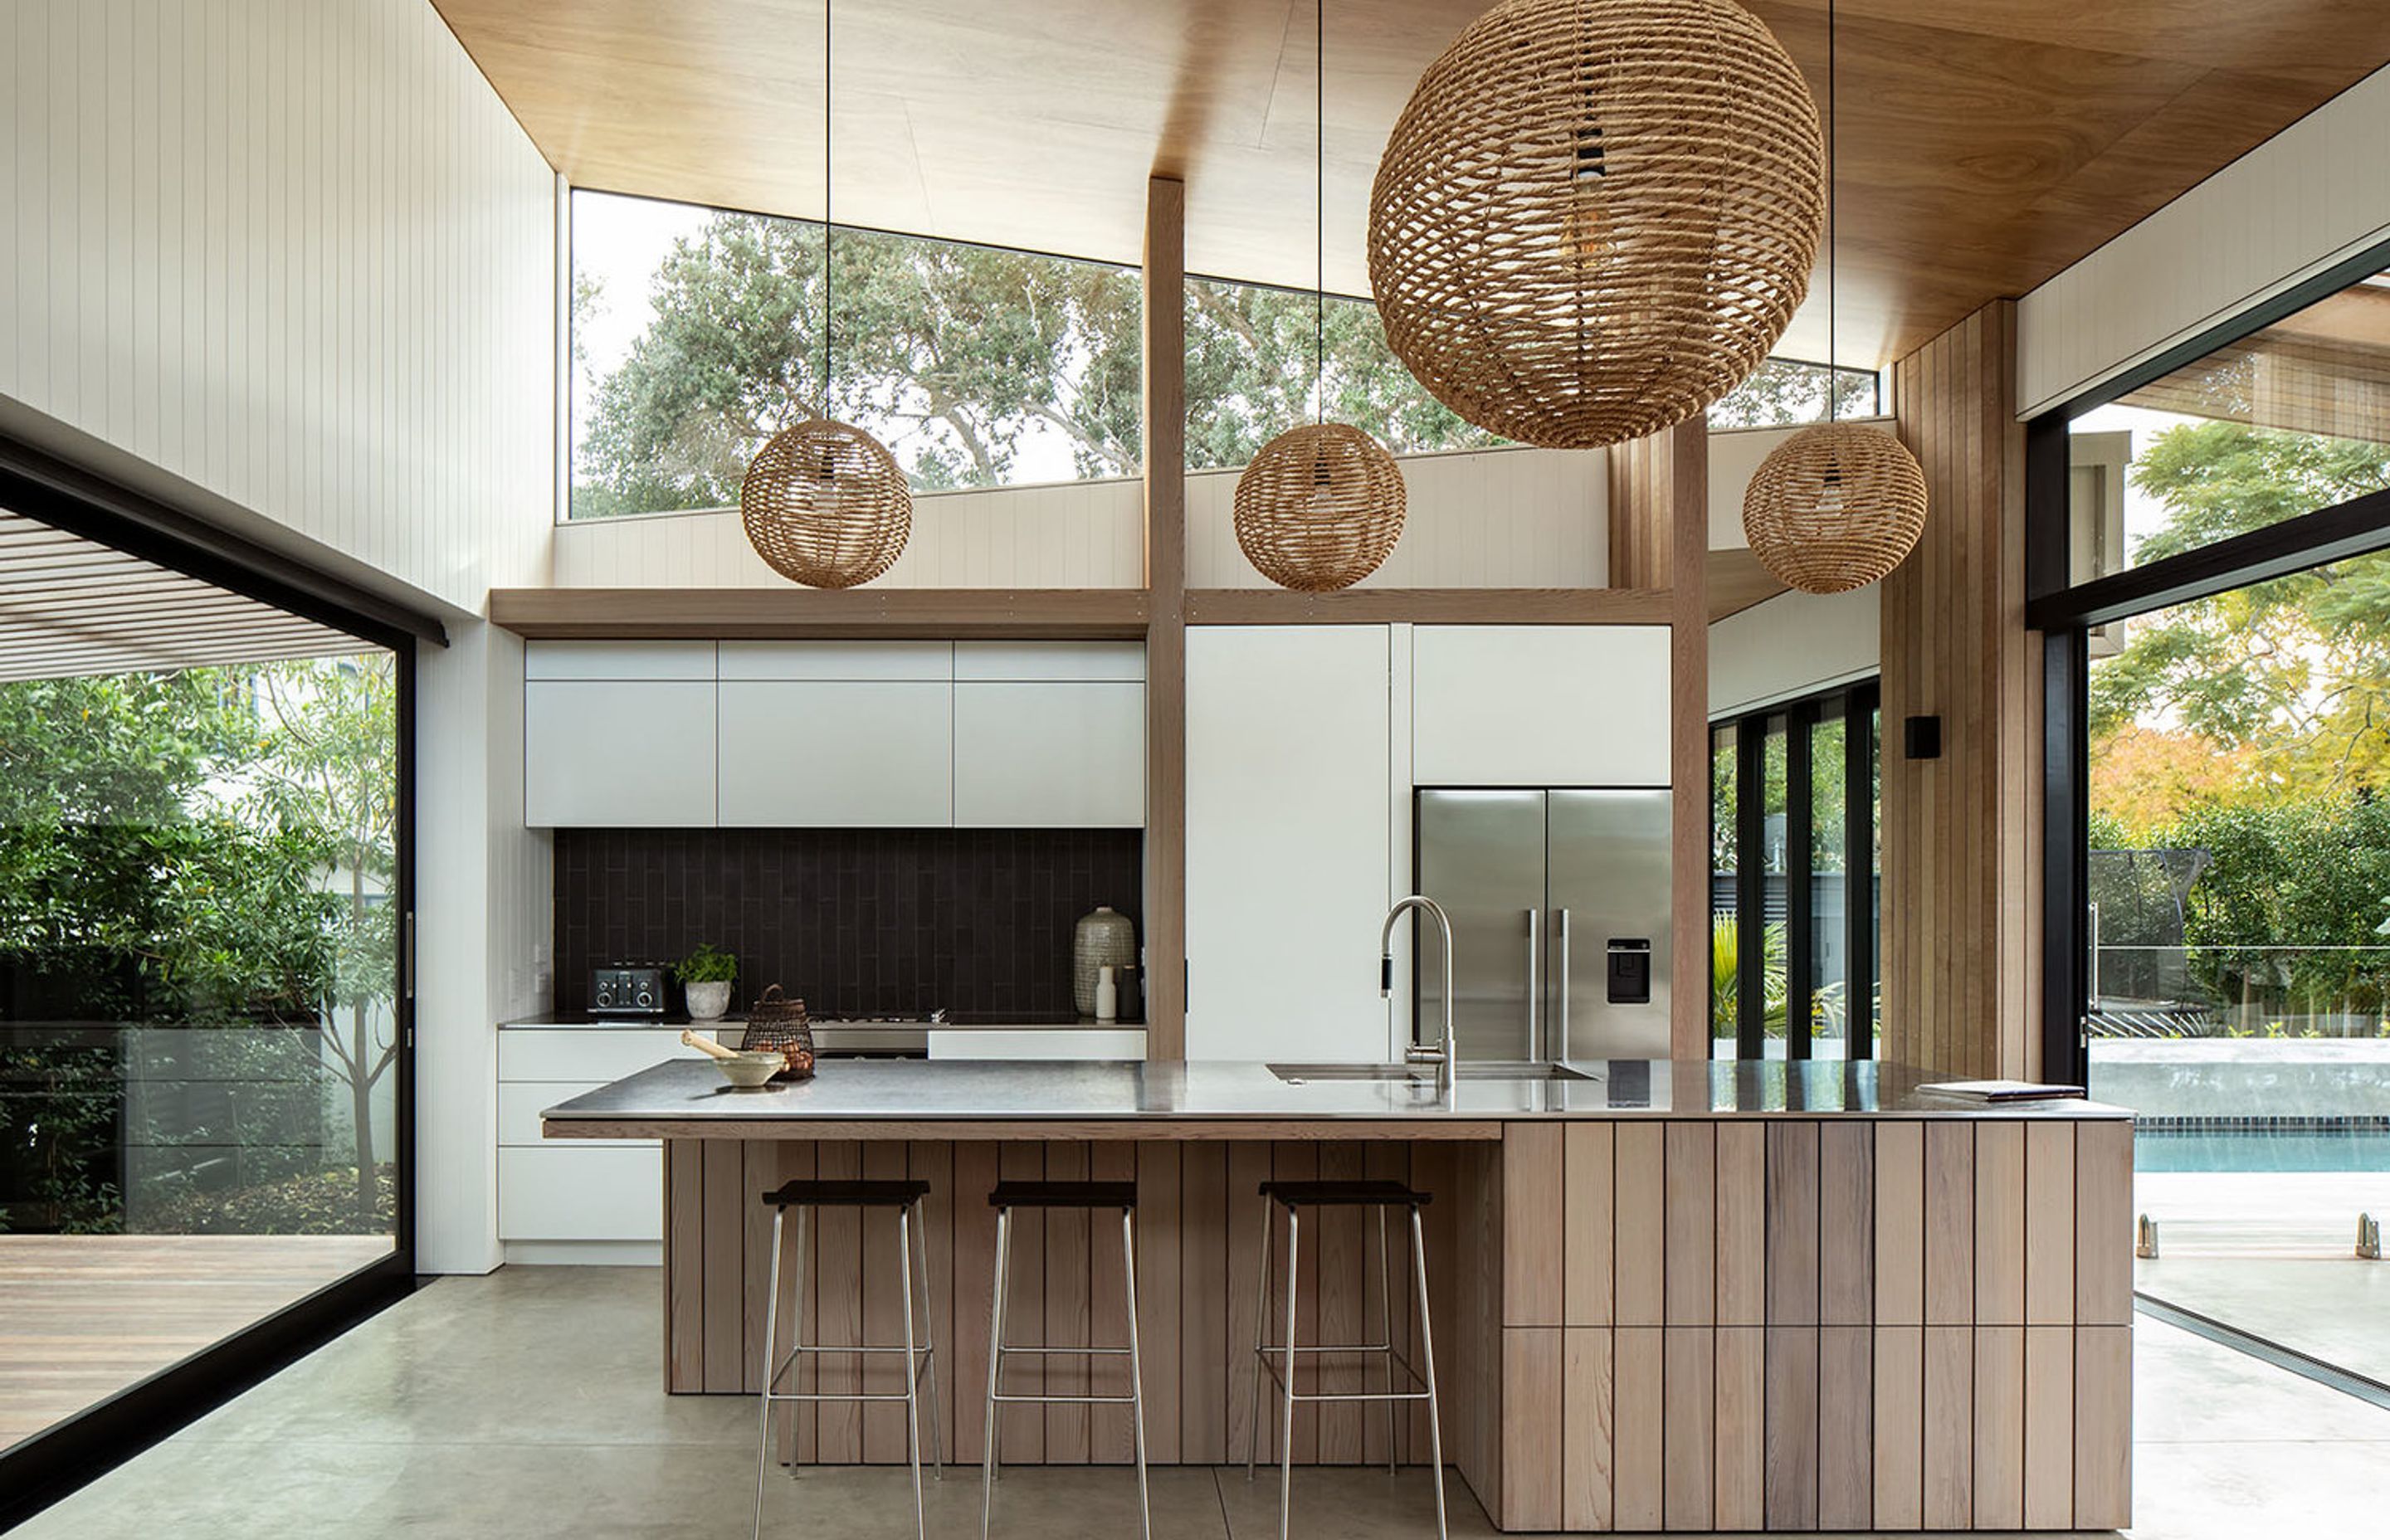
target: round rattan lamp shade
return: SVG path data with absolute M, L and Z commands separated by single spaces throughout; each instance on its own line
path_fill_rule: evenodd
M 1822 152 L 1817 110 L 1800 72 L 1764 25 L 1730 0 L 1506 0 L 1469 25 L 1420 78 L 1390 136 L 1373 185 L 1368 242 L 1369 276 L 1392 349 L 1432 393 L 1472 424 L 1511 440 L 1547 447 L 1593 448 L 1651 433 L 1701 411 L 1746 379 L 1767 356 L 1805 293 L 1823 224 Z
M 1915 457 L 1889 432 L 1853 424 L 1831 423 L 1805 429 L 1766 456 L 1746 489 L 1742 522 L 1751 549 L 1767 570 L 1793 588 L 1811 594 L 1838 594 L 1881 580 L 1905 558 L 1921 533 L 1928 505 L 1927 481 Z
M 740 505 L 744 528 L 754 549 L 774 569 L 795 582 L 816 587 L 842 588 L 862 584 L 886 572 L 901 555 L 909 536 L 911 503 L 908 482 L 890 451 L 864 430 L 833 419 L 814 417 L 776 434 L 753 458 L 741 485 Z
M 1366 577 L 1381 564 L 1400 538 L 1407 512 L 1407 489 L 1395 459 L 1366 431 L 1343 423 L 1304 424 L 1280 434 L 1263 446 L 1239 478 L 1233 497 L 1233 524 L 1239 545 L 1258 571 L 1282 587 L 1308 593 L 1345 588 Z

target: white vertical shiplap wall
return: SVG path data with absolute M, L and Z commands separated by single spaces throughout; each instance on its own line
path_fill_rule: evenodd
M 1507 448 L 1400 457 L 1407 495 L 1406 528 L 1393 554 L 1359 587 L 1471 587 L 1603 586 L 1607 581 L 1608 534 L 1606 456 L 1600 452 Z M 1237 470 L 1190 474 L 1187 493 L 1188 584 L 1197 588 L 1254 588 L 1269 586 L 1238 548 L 1232 519 Z
M 550 527 L 554 356 L 552 173 L 427 0 L 10 0 L 0 20 L 0 396 L 158 466 L 413 588 L 474 610 L 488 585 L 541 580 Z
M 912 531 L 905 552 L 877 586 L 903 588 L 976 587 L 1138 587 L 1143 584 L 1143 488 L 1136 479 L 920 494 L 914 497 Z M 553 583 L 559 586 L 768 586 L 784 581 L 755 555 L 735 510 L 569 521 L 555 533 Z
M 2043 411 L 2390 236 L 2390 72 L 2386 68 L 2373 73 L 2044 282 L 2021 302 L 2018 367 L 2021 417 Z
M 1506 449 L 1404 458 L 1409 514 L 1402 541 L 1368 586 L 1601 586 L 1607 580 L 1606 463 L 1600 453 Z M 880 587 L 1136 587 L 1143 584 L 1142 484 L 1134 479 L 919 494 L 908 548 Z M 553 583 L 559 586 L 750 586 L 781 582 L 752 551 L 735 511 L 570 521 L 556 531 Z M 1253 587 L 1266 585 L 1236 546 L 1230 515 L 1236 471 L 1204 471 L 1188 478 L 1189 584 L 1197 587 Z

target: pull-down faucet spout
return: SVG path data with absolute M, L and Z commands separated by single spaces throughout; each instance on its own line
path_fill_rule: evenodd
M 1419 893 L 1400 898 L 1388 912 L 1381 929 L 1381 997 L 1390 996 L 1394 986 L 1393 932 L 1397 920 L 1407 911 L 1418 908 L 1434 920 L 1441 939 L 1443 1026 L 1440 1046 L 1422 1046 L 1417 1040 L 1417 1023 L 1404 1057 L 1405 1063 L 1436 1065 L 1438 1092 L 1450 1093 L 1457 1076 L 1457 1047 L 1454 1024 L 1453 934 L 1447 915 L 1435 901 Z

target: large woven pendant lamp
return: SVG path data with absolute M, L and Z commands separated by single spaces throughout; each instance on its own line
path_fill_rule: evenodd
M 1360 428 L 1324 420 L 1324 0 L 1316 10 L 1316 98 L 1318 104 L 1318 145 L 1316 154 L 1315 421 L 1280 433 L 1262 447 L 1239 478 L 1233 499 L 1233 526 L 1240 548 L 1257 571 L 1280 587 L 1322 593 L 1350 586 L 1378 569 L 1399 539 L 1407 515 L 1407 490 L 1399 468 L 1388 451 Z
M 824 19 L 824 296 L 822 398 L 820 413 L 776 434 L 752 459 L 740 487 L 741 518 L 752 545 L 766 563 L 789 579 L 813 587 L 845 588 L 867 583 L 890 570 L 908 540 L 912 500 L 905 474 L 890 451 L 867 430 L 831 417 L 834 225 L 830 206 L 830 0 L 826 0 Z
M 1823 225 L 1821 146 L 1816 108 L 1799 71 L 1765 26 L 1732 0 L 1504 0 L 1467 27 L 1422 75 L 1392 131 L 1373 184 L 1368 231 L 1369 276 L 1392 348 L 1426 389 L 1469 422 L 1506 438 L 1544 447 L 1593 448 L 1647 435 L 1693 416 L 1742 382 L 1765 359 L 1805 294 Z
M 1751 550 L 1768 571 L 1795 590 L 1820 595 L 1849 591 L 1880 580 L 1904 560 L 1921 533 L 1928 507 L 1928 485 L 1916 459 L 1894 436 L 1876 428 L 1833 421 L 1836 389 L 1836 244 L 1830 222 L 1828 246 L 1828 421 L 1791 436 L 1764 459 L 1745 491 L 1742 523 Z M 1834 7 L 1828 0 L 1829 115 L 1838 138 L 1835 94 Z

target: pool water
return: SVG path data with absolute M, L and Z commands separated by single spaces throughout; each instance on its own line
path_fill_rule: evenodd
M 2329 1173 L 2335 1172 L 2390 1172 L 2390 1132 L 2370 1129 L 2333 1133 L 2283 1132 L 2156 1132 L 2143 1128 L 2135 1137 L 2135 1167 L 2142 1173 L 2233 1172 Z

